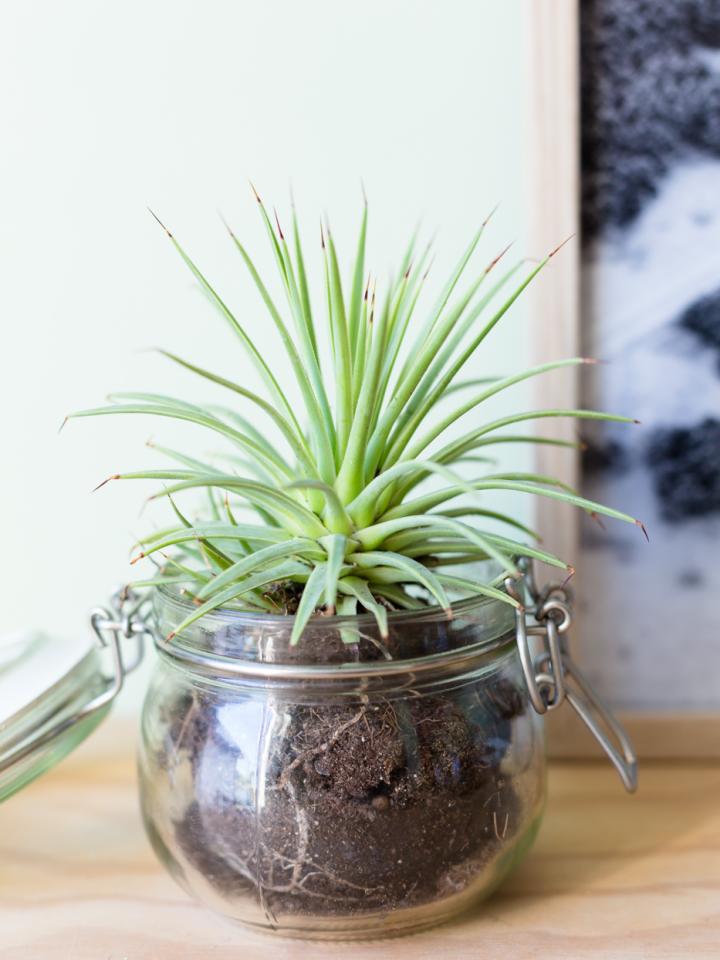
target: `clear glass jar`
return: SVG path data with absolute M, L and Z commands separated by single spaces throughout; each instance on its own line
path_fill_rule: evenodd
M 524 856 L 537 833 L 544 802 L 544 749 L 540 718 L 530 706 L 516 647 L 514 610 L 506 604 L 481 598 L 456 604 L 451 622 L 439 608 L 389 615 L 389 638 L 382 640 L 371 617 L 313 619 L 297 647 L 288 645 L 292 619 L 222 611 L 207 616 L 170 641 L 163 640 L 188 613 L 187 603 L 164 588 L 155 592 L 154 618 L 160 655 L 144 706 L 139 764 L 142 810 L 148 834 L 161 861 L 189 892 L 216 910 L 253 927 L 295 936 L 349 938 L 388 936 L 439 923 L 488 895 Z

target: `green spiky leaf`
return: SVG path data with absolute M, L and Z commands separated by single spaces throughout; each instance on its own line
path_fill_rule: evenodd
M 529 379 L 588 362 L 582 358 L 559 360 L 500 377 L 486 375 L 480 348 L 497 324 L 509 317 L 514 303 L 558 250 L 530 266 L 522 258 L 506 266 L 507 246 L 497 255 L 483 253 L 487 220 L 472 234 L 449 276 L 427 303 L 430 244 L 419 244 L 416 230 L 401 257 L 398 270 L 378 286 L 369 258 L 368 209 L 364 202 L 350 262 L 342 264 L 337 241 L 327 226 L 321 230 L 320 283 L 312 273 L 294 203 L 288 242 L 277 213 L 272 218 L 258 194 L 254 195 L 277 275 L 275 283 L 261 276 L 247 246 L 230 230 L 231 241 L 246 267 L 245 281 L 268 319 L 262 337 L 255 337 L 168 230 L 170 240 L 212 307 L 237 338 L 241 353 L 225 357 L 228 373 L 208 369 L 193 357 L 185 360 L 169 350 L 160 351 L 217 395 L 192 401 L 149 391 L 111 395 L 109 406 L 86 409 L 72 416 L 139 415 L 175 420 L 224 443 L 226 448 L 208 456 L 198 445 L 186 452 L 151 444 L 156 454 L 172 461 L 169 468 L 117 473 L 112 479 L 158 480 L 165 486 L 150 498 L 169 503 L 172 524 L 141 539 L 136 560 L 145 557 L 158 568 L 137 583 L 180 589 L 196 606 L 176 630 L 182 630 L 222 605 L 255 612 L 283 612 L 290 596 L 296 610 L 291 639 L 296 644 L 318 610 L 349 618 L 368 610 L 376 619 L 381 638 L 389 633 L 388 609 L 415 609 L 436 603 L 450 612 L 449 591 L 517 605 L 503 587 L 503 575 L 516 574 L 518 557 L 526 556 L 569 570 L 569 562 L 542 549 L 532 528 L 493 503 L 498 493 L 550 498 L 586 512 L 639 524 L 623 511 L 592 502 L 551 476 L 508 470 L 489 457 L 518 444 L 579 448 L 577 441 L 508 432 L 516 425 L 553 418 L 627 423 L 629 418 L 591 410 L 510 408 L 492 419 L 481 419 L 485 401 L 511 398 L 513 387 Z M 494 571 L 474 580 L 464 567 L 494 560 Z M 264 384 L 257 391 L 246 384 L 247 365 L 254 367 Z M 358 642 L 351 620 L 338 627 L 344 643 Z M 284 371 L 276 365 L 278 349 L 284 354 Z M 184 504 L 193 494 L 201 506 Z M 460 418 L 473 419 L 458 431 Z

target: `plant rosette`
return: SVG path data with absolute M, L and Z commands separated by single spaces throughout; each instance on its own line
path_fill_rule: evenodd
M 523 260 L 507 265 L 507 248 L 478 269 L 472 265 L 489 221 L 483 222 L 433 299 L 425 295 L 432 247 L 412 238 L 393 277 L 382 286 L 366 265 L 367 203 L 363 208 L 354 255 L 345 282 L 330 225 L 321 227 L 322 291 L 312 298 L 295 209 L 288 236 L 254 194 L 278 273 L 273 291 L 234 232 L 227 230 L 287 357 L 292 383 L 268 362 L 276 347 L 254 338 L 169 231 L 167 235 L 262 384 L 255 393 L 244 374 L 230 378 L 163 349 L 160 353 L 215 388 L 220 400 L 205 404 L 147 391 L 112 395 L 109 403 L 71 416 L 144 415 L 192 423 L 225 443 L 225 451 L 211 458 L 154 445 L 167 467 L 115 474 L 111 479 L 150 480 L 162 485 L 150 497 L 168 504 L 171 522 L 141 538 L 135 558 L 153 566 L 95 625 L 114 650 L 127 638 L 152 636 L 160 653 L 143 711 L 140 775 L 143 816 L 157 855 L 188 890 L 217 910 L 254 927 L 302 936 L 357 937 L 396 934 L 442 921 L 491 892 L 528 849 L 540 821 L 545 787 L 541 716 L 567 700 L 597 736 L 630 790 L 635 784 L 635 759 L 626 737 L 569 658 L 565 640 L 571 617 L 568 562 L 542 549 L 533 530 L 492 502 L 497 493 L 550 498 L 581 510 L 641 526 L 640 522 L 616 509 L 592 502 L 552 476 L 505 470 L 494 459 L 510 444 L 551 444 L 575 450 L 580 444 L 532 433 L 531 426 L 552 418 L 633 423 L 625 416 L 583 409 L 531 409 L 479 420 L 484 404 L 529 379 L 590 362 L 586 357 L 559 360 L 506 376 L 477 376 L 482 344 L 560 247 L 529 267 Z M 562 570 L 562 582 L 538 591 L 530 569 L 534 559 Z M 118 653 L 115 673 L 122 683 L 124 662 Z

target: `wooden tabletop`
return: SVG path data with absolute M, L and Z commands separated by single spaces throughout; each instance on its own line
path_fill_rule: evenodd
M 490 900 L 454 923 L 403 939 L 344 945 L 317 942 L 310 944 L 243 931 L 192 902 L 159 867 L 143 834 L 137 807 L 132 738 L 126 737 L 127 747 L 99 750 L 92 740 L 55 770 L 0 807 L 0 959 L 5 960 L 241 960 L 303 958 L 361 958 L 431 960 L 519 960 L 523 958 L 641 960 L 720 957 L 720 768 L 716 765 L 646 765 L 642 769 L 638 795 L 626 797 L 609 765 L 589 763 L 554 764 L 550 771 L 548 812 L 535 848 L 517 874 Z

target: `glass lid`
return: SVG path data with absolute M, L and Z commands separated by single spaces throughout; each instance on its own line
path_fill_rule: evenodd
M 126 593 L 116 593 L 108 609 L 98 608 L 92 614 L 91 625 L 98 642 L 93 642 L 92 635 L 63 640 L 43 633 L 21 633 L 0 638 L 0 801 L 4 800 L 57 763 L 86 738 L 107 713 L 113 700 L 122 687 L 125 674 L 140 662 L 145 632 L 127 606 L 137 599 Z M 123 659 L 120 639 L 134 637 L 137 643 L 132 662 Z
M 4 799 L 56 763 L 87 735 L 104 714 L 95 710 L 91 722 L 70 722 L 99 693 L 104 685 L 98 654 L 89 637 L 82 640 L 65 641 L 42 634 L 25 634 L 0 639 L 0 800 Z

